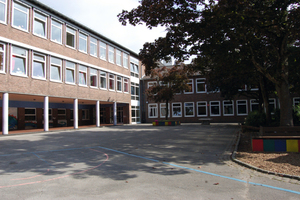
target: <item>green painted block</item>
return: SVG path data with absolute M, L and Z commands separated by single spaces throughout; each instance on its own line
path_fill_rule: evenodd
M 298 140 L 289 139 L 291 140 L 286 140 L 287 153 L 288 152 L 298 152 Z
M 275 150 L 275 141 L 272 139 L 264 139 L 263 141 L 264 151 L 267 152 L 274 152 Z

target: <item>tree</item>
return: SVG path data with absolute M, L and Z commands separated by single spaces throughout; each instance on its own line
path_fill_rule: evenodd
M 133 25 L 144 23 L 150 28 L 160 25 L 165 26 L 167 30 L 166 36 L 159 38 L 152 43 L 145 43 L 139 55 L 149 74 L 152 69 L 157 67 L 156 61 L 162 59 L 168 60 L 172 57 L 180 61 L 186 60 L 192 56 L 196 57 L 193 63 L 195 68 L 199 70 L 206 66 L 199 58 L 210 55 L 211 68 L 218 61 L 219 57 L 214 51 L 219 44 L 227 43 L 231 50 L 224 52 L 228 55 L 235 51 L 241 60 L 248 60 L 256 71 L 271 82 L 274 86 L 280 102 L 280 126 L 293 126 L 292 113 L 292 104 L 290 96 L 290 91 L 289 72 L 292 71 L 288 61 L 291 53 L 290 48 L 299 47 L 300 31 L 300 24 L 299 20 L 300 12 L 300 5 L 299 0 L 221 0 L 217 1 L 191 0 L 141 0 L 139 6 L 129 12 L 125 11 L 118 15 L 120 20 L 125 26 L 127 22 Z M 231 71 L 230 63 L 223 62 L 225 70 Z M 223 56 L 223 61 L 227 58 Z
M 173 100 L 176 93 L 179 93 L 185 90 L 187 90 L 186 91 L 190 89 L 187 83 L 188 83 L 188 76 L 192 73 L 191 70 L 186 67 L 182 65 L 181 66 L 175 65 L 176 66 L 169 67 L 163 66 L 165 67 L 158 68 L 151 70 L 151 75 L 150 77 L 156 80 L 156 84 L 146 90 L 145 92 L 149 100 L 153 100 L 156 102 L 166 102 L 166 120 L 168 120 L 169 107 L 168 104 L 171 100 Z

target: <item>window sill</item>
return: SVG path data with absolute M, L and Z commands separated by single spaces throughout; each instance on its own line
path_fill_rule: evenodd
M 36 77 L 32 76 L 32 79 L 41 80 L 45 81 L 47 79 L 43 77 L 44 78 L 38 77 Z
M 43 39 L 47 40 L 47 36 L 43 36 L 33 33 L 33 35 Z
M 11 75 L 25 78 L 29 78 L 27 77 L 29 76 L 20 74 L 15 73 L 11 73 Z
M 18 27 L 12 25 L 12 27 L 16 29 L 24 32 L 29 33 L 29 31 Z

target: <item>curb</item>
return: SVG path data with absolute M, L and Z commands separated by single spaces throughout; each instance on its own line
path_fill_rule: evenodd
M 300 180 L 300 176 L 297 176 L 285 174 L 273 172 L 262 169 L 259 168 L 246 163 L 239 160 L 235 157 L 237 152 L 238 146 L 239 145 L 241 132 L 239 130 L 238 134 L 234 150 L 231 155 L 230 157 L 232 161 L 240 165 L 259 172 L 263 173 L 277 176 L 282 177 L 293 179 Z

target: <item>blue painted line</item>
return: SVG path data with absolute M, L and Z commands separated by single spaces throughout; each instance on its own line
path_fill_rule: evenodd
M 34 153 L 31 153 L 34 155 L 39 159 L 43 161 L 47 164 L 53 168 L 54 168 L 56 167 L 52 165 L 44 159 L 41 158 L 41 157 Z

